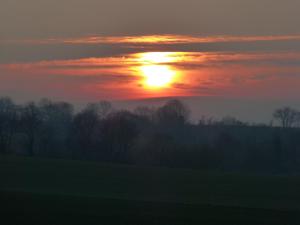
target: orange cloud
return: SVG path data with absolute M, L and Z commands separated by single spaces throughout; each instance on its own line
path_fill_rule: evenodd
M 155 35 L 133 36 L 90 36 L 75 38 L 50 38 L 46 39 L 16 40 L 4 40 L 0 41 L 0 44 L 39 44 L 37 45 L 46 44 L 123 44 L 146 45 L 153 45 L 164 44 L 168 45 L 177 44 L 205 43 L 215 43 L 238 42 L 247 42 L 270 41 L 294 41 L 292 40 L 300 41 L 300 34 L 288 35 L 281 35 L 259 36 L 231 36 L 227 35 L 217 36 L 201 36 L 179 35 L 173 35 Z
M 43 95 L 44 91 L 50 95 L 74 96 L 74 98 L 84 98 L 89 99 L 102 98 L 113 99 L 140 98 L 174 96 L 219 95 L 225 96 L 232 95 L 268 95 L 268 93 L 276 93 L 276 90 L 272 90 L 272 84 L 279 86 L 281 80 L 283 85 L 290 82 L 290 86 L 281 86 L 280 96 L 288 93 L 291 87 L 300 86 L 300 53 L 294 52 L 261 53 L 209 52 L 155 52 L 153 53 L 138 53 L 115 57 L 89 58 L 66 60 L 43 61 L 30 63 L 0 64 L 0 90 L 19 90 L 30 93 L 34 91 L 34 95 Z M 158 89 L 145 88 L 144 77 L 141 73 L 141 67 L 149 65 L 167 66 L 176 73 L 176 78 L 170 84 Z M 300 93 L 295 88 L 294 92 Z M 255 91 L 259 87 L 259 92 Z

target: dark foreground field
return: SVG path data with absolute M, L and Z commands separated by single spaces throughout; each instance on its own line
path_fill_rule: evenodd
M 0 214 L 1 224 L 41 224 L 54 225 L 83 224 L 87 225 L 98 224 L 160 224 L 164 225 L 181 224 L 227 225 L 266 224 L 275 224 L 286 225 L 300 224 L 300 177 L 284 176 L 261 176 L 230 174 L 179 169 L 149 168 L 71 161 L 6 157 L 0 156 Z

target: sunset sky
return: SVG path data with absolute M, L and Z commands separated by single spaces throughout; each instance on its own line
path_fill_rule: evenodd
M 275 0 L 120 0 L 0 0 L 0 96 L 9 96 L 18 101 L 36 100 L 43 97 L 81 103 L 103 99 L 120 102 L 124 105 L 131 101 L 145 104 L 159 98 L 172 97 L 184 97 L 194 110 L 194 117 L 204 114 L 211 114 L 215 116 L 223 116 L 230 113 L 244 119 L 266 120 L 269 113 L 275 108 L 289 103 L 296 107 L 300 106 L 300 12 L 300 0 L 279 1 Z

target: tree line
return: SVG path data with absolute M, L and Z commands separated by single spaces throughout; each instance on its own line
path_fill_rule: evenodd
M 89 104 L 80 111 L 75 111 L 73 106 L 66 102 L 55 102 L 48 99 L 43 99 L 38 102 L 31 102 L 24 104 L 16 104 L 10 98 L 4 97 L 0 99 L 0 150 L 1 154 L 25 155 L 35 157 L 50 157 L 54 158 L 87 160 L 145 165 L 229 171 L 238 171 L 284 173 L 295 173 L 300 171 L 300 114 L 297 110 L 287 107 L 277 109 L 272 116 L 280 127 L 272 124 L 249 124 L 232 117 L 226 117 L 219 120 L 202 116 L 197 123 L 190 123 L 190 111 L 184 103 L 178 100 L 170 100 L 160 107 L 154 108 L 145 106 L 137 107 L 134 111 L 122 110 L 115 110 L 110 102 L 104 101 Z

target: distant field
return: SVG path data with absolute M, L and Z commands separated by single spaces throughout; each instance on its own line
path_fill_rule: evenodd
M 214 224 L 224 225 L 251 224 L 255 225 L 266 224 L 300 224 L 300 177 L 276 176 L 262 176 L 231 174 L 181 169 L 153 168 L 74 161 L 57 160 L 0 156 L 0 190 L 1 218 L 10 219 L 4 224 L 65 224 L 158 224 Z

